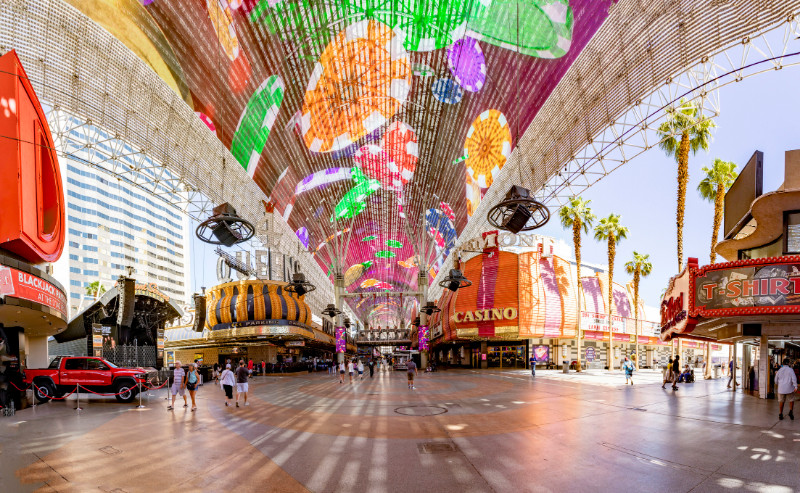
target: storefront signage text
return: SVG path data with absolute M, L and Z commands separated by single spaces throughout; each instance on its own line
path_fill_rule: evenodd
M 140 296 L 147 296 L 156 299 L 161 302 L 164 303 L 168 302 L 171 299 L 167 295 L 160 291 L 154 283 L 148 284 L 135 284 L 135 295 Z
M 692 280 L 692 292 L 694 304 L 692 315 L 711 317 L 774 313 L 796 313 L 800 308 L 800 256 L 789 256 L 779 258 L 745 260 L 724 264 L 710 265 L 696 272 Z
M 59 312 L 65 319 L 67 312 L 67 299 L 65 293 L 49 282 L 39 277 L 10 267 L 0 266 L 0 295 L 10 296 L 31 301 L 45 305 Z
M 478 238 L 474 238 L 463 243 L 456 251 L 457 256 L 464 255 L 468 252 L 481 251 L 494 248 L 517 247 L 523 247 L 536 248 L 546 241 L 551 245 L 550 253 L 552 248 L 552 240 L 548 238 L 537 235 L 531 235 L 515 234 L 508 232 L 501 232 L 493 234 L 488 234 Z
M 454 319 L 455 323 L 503 320 L 512 320 L 517 318 L 518 312 L 516 308 L 511 307 L 509 308 L 495 308 L 461 312 L 455 312 Z
M 696 321 L 689 316 L 691 306 L 686 306 L 689 301 L 690 281 L 694 271 L 697 267 L 697 258 L 689 258 L 687 265 L 679 275 L 672 278 L 668 287 L 662 299 L 661 308 L 661 340 L 669 340 L 674 333 L 687 333 L 693 330 Z

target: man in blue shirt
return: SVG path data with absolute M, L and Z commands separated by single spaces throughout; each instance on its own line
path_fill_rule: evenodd
M 532 377 L 535 377 L 535 368 L 537 360 L 534 352 L 532 354 L 529 361 L 532 375 Z

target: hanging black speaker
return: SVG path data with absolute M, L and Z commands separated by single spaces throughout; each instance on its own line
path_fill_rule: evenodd
M 195 312 L 194 321 L 193 325 L 192 330 L 196 332 L 202 332 L 205 325 L 206 315 L 206 297 L 201 294 L 196 294 L 193 296 L 194 300 Z
M 117 282 L 117 288 L 119 292 L 119 302 L 117 316 L 117 325 L 124 327 L 131 327 L 134 318 L 135 302 L 135 280 L 132 278 L 120 277 Z

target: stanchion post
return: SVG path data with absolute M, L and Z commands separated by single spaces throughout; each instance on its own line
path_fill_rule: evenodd
M 139 398 L 139 406 L 138 404 L 137 408 L 143 408 L 146 407 L 142 405 L 142 400 L 141 383 L 141 379 L 138 380 Z
M 76 387 L 77 402 L 75 410 L 80 412 L 82 409 L 80 406 L 80 394 L 79 390 L 80 388 L 80 384 L 77 384 Z
M 32 404 L 33 411 L 35 411 L 36 403 L 36 388 L 34 384 L 32 383 L 31 382 L 32 396 Z

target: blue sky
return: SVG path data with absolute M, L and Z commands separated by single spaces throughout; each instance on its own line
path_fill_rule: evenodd
M 720 88 L 720 116 L 714 121 L 717 125 L 708 153 L 701 151 L 690 157 L 690 181 L 687 194 L 684 234 L 684 257 L 698 257 L 700 265 L 708 265 L 714 204 L 702 200 L 696 190 L 702 175 L 702 167 L 711 164 L 716 157 L 737 163 L 739 170 L 757 149 L 764 152 L 764 192 L 774 191 L 782 184 L 784 175 L 784 151 L 800 148 L 800 137 L 794 117 L 800 109 L 800 98 L 796 97 L 797 68 L 792 67 L 755 76 Z M 677 273 L 676 232 L 677 164 L 656 147 L 634 159 L 585 192 L 582 196 L 592 201 L 591 205 L 598 218 L 614 213 L 621 214 L 621 223 L 629 228 L 629 237 L 618 246 L 614 278 L 624 283 L 631 279 L 623 270 L 624 263 L 632 259 L 632 251 L 649 254 L 653 265 L 652 274 L 641 282 L 640 294 L 646 305 L 656 307 L 660 305 L 661 292 L 671 277 Z M 585 237 L 581 254 L 586 262 L 607 264 L 606 244 Z M 571 233 L 561 229 L 557 216 L 539 232 L 571 242 Z M 725 261 L 718 256 L 717 261 Z
M 800 136 L 792 117 L 800 113 L 800 98 L 796 97 L 797 67 L 769 72 L 728 85 L 720 90 L 720 111 L 709 152 L 700 152 L 690 158 L 690 181 L 687 196 L 684 242 L 685 257 L 698 257 L 701 265 L 708 263 L 714 205 L 699 198 L 696 188 L 702 177 L 701 168 L 712 163 L 716 157 L 735 162 L 741 169 L 756 149 L 764 152 L 764 193 L 777 189 L 783 181 L 785 151 L 800 147 Z M 653 265 L 652 275 L 642 281 L 640 295 L 647 306 L 656 307 L 660 305 L 660 294 L 671 276 L 677 273 L 675 210 L 677 168 L 674 160 L 656 148 L 637 157 L 585 192 L 583 196 L 591 201 L 594 212 L 601 218 L 611 213 L 621 214 L 621 222 L 630 229 L 628 239 L 619 244 L 614 278 L 623 283 L 631 279 L 623 270 L 624 263 L 631 259 L 633 251 L 649 254 Z M 192 281 L 194 292 L 216 284 L 214 247 L 198 242 L 192 234 Z M 600 264 L 607 263 L 606 244 L 585 237 L 583 244 L 583 261 Z M 571 242 L 571 233 L 561 229 L 554 211 L 552 221 L 536 232 Z

